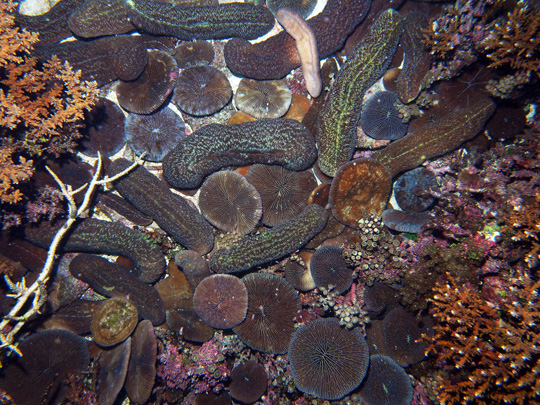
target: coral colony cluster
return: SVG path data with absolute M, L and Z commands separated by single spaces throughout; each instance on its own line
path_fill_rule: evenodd
M 540 8 L 534 0 L 460 0 L 450 3 L 371 0 L 286 0 L 165 2 L 153 0 L 62 0 L 44 3 L 39 11 L 5 0 L 0 3 L 0 275 L 0 402 L 8 404 L 367 404 L 540 404 L 540 74 Z

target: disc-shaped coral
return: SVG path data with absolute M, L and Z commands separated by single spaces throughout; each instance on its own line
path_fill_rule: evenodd
M 260 81 L 244 78 L 240 82 L 234 97 L 235 104 L 238 109 L 256 118 L 278 118 L 284 115 L 290 107 L 292 100 L 292 94 L 287 85 L 283 80 L 276 80 Z
M 416 233 L 420 233 L 429 220 L 430 216 L 428 212 L 410 212 L 391 209 L 383 211 L 382 217 L 383 223 L 389 228 L 399 232 Z
M 202 280 L 198 285 L 193 296 L 193 306 L 198 316 L 206 323 L 210 326 L 220 329 L 229 329 L 239 324 L 244 320 L 248 306 L 248 292 L 245 285 L 238 277 L 226 274 L 214 274 Z
M 336 292 L 340 294 L 347 290 L 351 286 L 353 279 L 353 271 L 347 264 L 341 254 L 342 249 L 337 246 L 327 245 L 316 250 L 311 259 L 310 264 L 311 275 L 317 287 L 326 287 L 333 286 Z
M 27 404 L 32 405 L 36 404 L 49 403 L 56 394 L 62 382 L 69 374 L 76 375 L 87 368 L 89 361 L 89 354 L 86 341 L 74 333 L 60 329 L 52 329 L 31 335 L 22 341 L 18 347 L 23 355 L 14 362 L 6 366 L 5 373 L 0 379 L 0 389 L 5 391 L 12 397 L 16 404 Z
M 133 334 L 131 349 L 131 354 L 129 362 L 125 386 L 126 391 L 131 401 L 137 404 L 142 404 L 146 403 L 152 391 L 156 375 L 157 341 L 152 324 L 149 320 L 143 320 L 138 325 Z
M 114 345 L 123 341 L 132 333 L 136 326 L 138 321 L 138 313 L 137 309 L 131 302 L 124 298 L 114 297 L 103 301 L 101 305 L 96 311 L 92 320 L 91 329 L 93 339 L 98 345 L 106 347 Z
M 527 121 L 526 112 L 524 109 L 517 106 L 500 106 L 490 118 L 486 124 L 486 130 L 491 138 L 510 140 L 523 131 Z
M 253 230 L 259 221 L 263 212 L 263 208 L 260 195 L 256 188 L 246 180 L 246 178 L 237 172 L 228 170 L 214 173 L 207 178 L 201 187 L 199 198 L 199 205 L 202 213 L 208 221 L 218 228 L 228 232 L 236 232 L 240 234 L 244 234 Z
M 178 68 L 176 62 L 173 57 L 163 51 L 155 50 L 148 51 L 148 62 L 142 74 L 135 80 L 127 82 L 121 80 L 116 89 L 116 93 L 118 102 L 125 110 L 139 114 L 149 114 L 155 111 L 164 104 L 174 88 L 178 77 Z
M 123 36 L 119 35 L 111 38 L 111 45 L 108 49 L 108 56 L 114 71 L 120 80 L 128 81 L 137 79 L 147 65 L 149 56 L 146 44 L 142 41 L 140 41 L 138 36 Z
M 104 98 L 100 98 L 89 112 L 85 113 L 85 117 L 86 127 L 80 132 L 83 136 L 81 147 L 82 153 L 88 156 L 97 157 L 98 152 L 104 157 L 108 157 L 113 155 L 120 151 L 126 142 L 126 137 L 124 129 L 125 116 L 122 111 L 116 104 L 109 100 Z
M 98 368 L 97 383 L 98 388 L 97 393 L 97 397 L 99 404 L 106 405 L 112 405 L 117 397 L 124 384 L 126 378 L 131 351 L 131 338 L 127 338 L 124 342 L 111 348 L 106 349 L 102 349 L 97 357 Z
M 311 171 L 304 171 L 300 172 L 288 170 L 281 166 L 256 164 L 252 166 L 246 176 L 247 181 L 255 187 L 261 196 L 262 202 L 262 222 L 266 225 L 273 226 L 278 225 L 295 217 L 307 206 L 309 196 L 317 184 L 315 177 Z
M 227 78 L 222 72 L 215 68 L 210 66 L 196 66 L 185 69 L 180 73 L 176 87 L 174 91 L 173 103 L 183 111 L 191 115 L 198 116 L 210 115 L 219 111 L 228 103 L 232 96 L 232 89 Z
M 236 400 L 245 403 L 252 403 L 258 400 L 264 393 L 266 391 L 268 379 L 264 366 L 254 361 L 247 361 L 246 363 L 238 365 L 231 371 L 229 388 L 231 396 Z
M 409 377 L 403 368 L 388 356 L 376 354 L 370 357 L 370 364 L 367 376 L 360 389 L 359 394 L 365 404 L 370 405 L 388 404 L 393 405 L 409 405 L 413 397 L 413 388 Z
M 174 51 L 174 57 L 180 69 L 184 69 L 193 66 L 210 64 L 214 58 L 214 47 L 209 41 L 195 41 L 191 42 L 183 43 L 177 46 Z
M 272 12 L 275 15 L 279 9 L 284 8 L 288 8 L 294 11 L 300 15 L 305 19 L 312 13 L 317 4 L 317 0 L 267 0 L 266 5 Z
M 391 188 L 391 178 L 388 172 L 382 164 L 370 158 L 359 158 L 341 166 L 337 172 L 332 182 L 330 191 L 329 200 L 332 212 L 339 221 L 354 228 L 358 228 L 360 219 L 372 217 L 379 218 L 386 207 Z
M 341 327 L 337 318 L 320 318 L 300 326 L 292 337 L 289 348 L 288 357 L 292 377 L 297 388 L 304 392 L 324 399 L 333 400 L 339 399 L 353 390 L 361 383 L 365 376 L 369 365 L 369 350 L 364 338 L 359 329 L 348 330 Z
M 378 140 L 393 140 L 398 139 L 404 136 L 408 129 L 408 124 L 403 122 L 399 112 L 395 105 L 399 96 L 395 93 L 387 91 L 379 91 L 372 96 L 363 104 L 360 122 L 363 131 L 369 136 Z
M 430 171 L 424 167 L 420 167 L 409 171 L 400 176 L 394 185 L 394 192 L 396 201 L 401 209 L 413 212 L 419 212 L 427 209 L 434 203 L 434 198 L 430 195 L 430 191 L 438 187 L 436 176 Z
M 160 162 L 167 153 L 175 147 L 180 140 L 184 139 L 185 135 L 185 124 L 182 118 L 169 108 L 165 108 L 151 114 L 145 115 L 130 113 L 127 118 L 125 124 L 125 130 L 127 137 L 128 143 L 135 153 L 139 155 L 146 151 L 145 159 L 156 162 Z
M 399 306 L 385 316 L 383 323 L 383 333 L 387 349 L 388 355 L 394 359 L 400 366 L 405 367 L 419 362 L 424 359 L 426 346 L 425 342 L 421 341 L 422 332 L 419 326 L 418 320 L 412 315 Z
M 300 298 L 292 286 L 283 278 L 270 273 L 253 273 L 243 276 L 242 280 L 246 286 L 249 297 L 248 308 L 245 320 L 233 330 L 247 345 L 256 350 L 272 353 L 283 353 L 287 351 L 290 339 L 294 331 L 294 318 L 300 307 Z

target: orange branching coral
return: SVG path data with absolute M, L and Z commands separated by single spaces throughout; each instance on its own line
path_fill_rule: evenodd
M 436 294 L 432 300 L 432 313 L 436 323 L 433 336 L 425 337 L 430 343 L 428 350 L 437 353 L 439 368 L 436 378 L 439 398 L 442 404 L 461 404 L 510 403 L 523 404 L 538 401 L 540 394 L 540 301 L 539 297 L 540 281 L 533 282 L 528 275 L 524 274 L 511 280 L 511 286 L 496 304 L 486 300 L 475 287 L 459 285 L 451 278 L 435 287 Z
M 20 163 L 16 165 L 12 160 L 12 155 L 13 151 L 7 147 L 0 147 L 0 202 L 12 204 L 22 200 L 22 193 L 18 190 L 14 189 L 14 185 L 15 185 L 22 181 L 29 179 L 33 172 L 32 161 L 28 161 L 23 157 L 19 157 Z
M 525 255 L 524 260 L 530 268 L 536 267 L 540 260 L 540 191 L 531 199 L 526 200 L 520 205 L 508 210 L 508 214 L 504 220 L 507 225 L 501 229 L 501 233 L 507 234 L 511 237 L 512 241 L 521 243 L 528 252 Z
M 95 82 L 80 81 L 80 72 L 74 72 L 67 62 L 63 63 L 55 57 L 49 62 L 42 64 L 27 55 L 36 39 L 35 35 L 13 27 L 13 17 L 9 14 L 13 8 L 13 3 L 2 2 L 0 21 L 0 81 L 2 87 L 0 91 L 0 135 L 12 145 L 34 155 L 45 153 L 54 155 L 73 150 L 75 140 L 81 136 L 78 130 L 82 122 L 84 110 L 89 110 L 94 103 L 97 95 Z M 13 46 L 12 41 L 18 44 Z
M 508 12 L 505 17 L 498 19 L 490 26 L 491 32 L 483 43 L 487 51 L 487 56 L 492 62 L 489 67 L 509 66 L 517 71 L 524 72 L 528 74 L 534 73 L 538 73 L 540 66 L 540 10 L 532 5 L 529 1 L 520 0 L 513 11 Z
M 22 63 L 23 59 L 22 55 L 30 51 L 34 43 L 38 42 L 38 34 L 29 32 L 28 31 L 13 27 L 14 23 L 14 18 L 11 14 L 15 7 L 15 3 L 8 1 L 2 1 L 0 4 L 0 67 L 5 67 L 9 62 L 18 63 Z
M 61 63 L 58 57 L 54 57 L 38 69 L 36 60 L 28 57 L 23 64 L 8 63 L 5 76 L 1 83 L 9 89 L 5 92 L 0 89 L 0 103 L 4 106 L 0 112 L 0 124 L 4 127 L 2 131 L 12 135 L 19 135 L 12 138 L 17 146 L 21 147 L 34 155 L 39 155 L 44 152 L 57 155 L 74 149 L 76 139 L 82 137 L 78 131 L 84 117 L 84 110 L 89 110 L 94 103 L 96 96 L 96 86 L 95 82 L 90 83 L 80 80 L 80 71 L 74 72 L 68 62 Z
M 423 31 L 423 37 L 425 48 L 430 49 L 430 53 L 439 57 L 446 58 L 454 50 L 455 46 L 454 42 L 452 39 L 454 33 L 459 32 L 460 25 L 462 24 L 460 11 L 457 4 L 452 6 L 447 10 L 446 21 L 446 26 L 432 25 L 429 28 Z

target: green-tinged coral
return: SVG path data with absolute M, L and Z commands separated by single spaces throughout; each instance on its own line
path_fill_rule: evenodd
M 145 44 L 143 44 L 140 36 L 119 36 L 102 38 L 92 41 L 71 41 L 38 48 L 35 54 L 40 60 L 45 61 L 56 55 L 62 60 L 68 61 L 74 70 L 79 70 L 82 80 L 95 80 L 99 87 L 119 78 L 132 80 L 138 77 L 144 69 L 148 60 L 148 56 Z
M 429 159 L 451 151 L 455 149 L 464 142 L 474 137 L 483 127 L 487 120 L 495 110 L 496 106 L 490 99 L 485 98 L 465 109 L 452 112 L 440 119 L 392 143 L 385 148 L 374 153 L 371 157 L 382 163 L 393 177 L 400 173 L 417 167 L 425 161 Z
M 402 30 L 402 19 L 398 12 L 392 9 L 388 9 L 378 18 L 365 36 L 356 46 L 344 65 L 332 87 L 327 100 L 319 117 L 316 138 L 319 150 L 318 165 L 322 172 L 333 177 L 339 168 L 351 159 L 357 142 L 356 128 L 361 114 L 362 99 L 367 89 L 384 74 L 390 63 L 397 47 Z
M 138 0 L 126 0 L 127 11 L 131 22 L 138 28 L 152 34 L 172 36 L 183 40 L 206 39 L 218 39 L 234 37 L 249 39 L 254 39 L 265 34 L 273 28 L 274 18 L 272 14 L 267 8 L 244 3 L 232 3 L 215 6 L 195 6 L 185 7 L 167 3 Z
M 119 224 L 90 218 L 78 221 L 62 246 L 62 251 L 96 253 L 126 256 L 135 264 L 135 272 L 140 279 L 146 282 L 154 282 L 162 275 L 166 265 L 165 259 L 159 248 L 151 246 L 143 234 Z M 49 223 L 43 223 L 36 227 L 29 226 L 26 230 L 26 239 L 44 248 L 48 248 L 61 225 L 53 226 Z
M 109 297 L 128 297 L 129 301 L 137 307 L 139 313 L 143 318 L 148 319 L 155 325 L 161 325 L 165 320 L 165 311 L 163 303 L 158 291 L 121 267 L 99 256 L 87 254 L 79 254 L 70 262 L 69 269 L 72 275 L 88 284 L 94 290 L 100 294 Z
M 86 38 L 127 33 L 135 29 L 133 25 L 129 20 L 125 5 L 124 0 L 85 0 L 82 4 L 78 6 L 68 18 L 68 24 L 73 33 L 79 36 Z
M 153 219 L 156 223 L 179 243 L 185 247 L 196 251 L 202 254 L 206 254 L 213 248 L 214 236 L 212 227 L 185 199 L 171 192 L 168 186 L 144 168 L 140 166 L 115 182 L 115 186 L 121 195 L 138 209 Z M 121 172 L 132 164 L 124 159 L 118 159 L 109 165 L 109 170 L 114 174 Z
M 424 85 L 425 78 L 428 73 L 431 66 L 431 57 L 429 51 L 423 42 L 423 32 L 428 29 L 429 21 L 426 15 L 420 12 L 412 12 L 407 15 L 404 20 L 404 28 L 401 43 L 405 55 L 402 69 L 396 83 L 396 91 L 401 100 L 405 103 L 410 103 L 417 97 Z
M 137 325 L 138 321 L 138 315 L 137 308 L 129 301 L 125 298 L 121 297 L 117 297 L 104 300 L 94 314 L 91 326 L 92 337 L 95 343 L 101 346 L 106 347 L 115 345 L 123 341 L 129 337 Z
M 229 166 L 241 166 L 255 163 L 272 164 L 278 164 L 287 169 L 297 171 L 305 169 L 313 163 L 316 157 L 316 148 L 314 138 L 304 125 L 292 119 L 261 119 L 256 121 L 232 125 L 225 125 L 211 124 L 200 129 L 179 143 L 177 147 L 167 154 L 163 160 L 163 176 L 172 186 L 185 189 L 194 188 L 200 185 L 205 176 L 221 168 Z
M 242 239 L 230 249 L 216 251 L 210 259 L 210 268 L 216 273 L 232 273 L 247 270 L 259 265 L 279 259 L 295 251 L 301 247 L 322 230 L 328 221 L 328 212 L 322 207 L 315 204 L 309 206 L 299 215 L 294 219 L 258 234 L 248 236 Z

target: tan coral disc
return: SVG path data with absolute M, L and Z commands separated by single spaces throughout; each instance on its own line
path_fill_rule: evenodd
M 95 312 L 91 325 L 92 336 L 95 343 L 101 346 L 106 347 L 114 345 L 123 341 L 131 334 L 137 325 L 138 321 L 138 313 L 137 309 L 131 302 L 124 298 L 118 297 L 105 300 Z
M 359 220 L 370 217 L 379 219 L 386 206 L 391 190 L 391 178 L 388 172 L 382 164 L 370 158 L 359 158 L 343 165 L 337 172 L 332 182 L 329 197 L 329 201 L 333 215 L 341 222 L 355 228 L 359 228 Z

